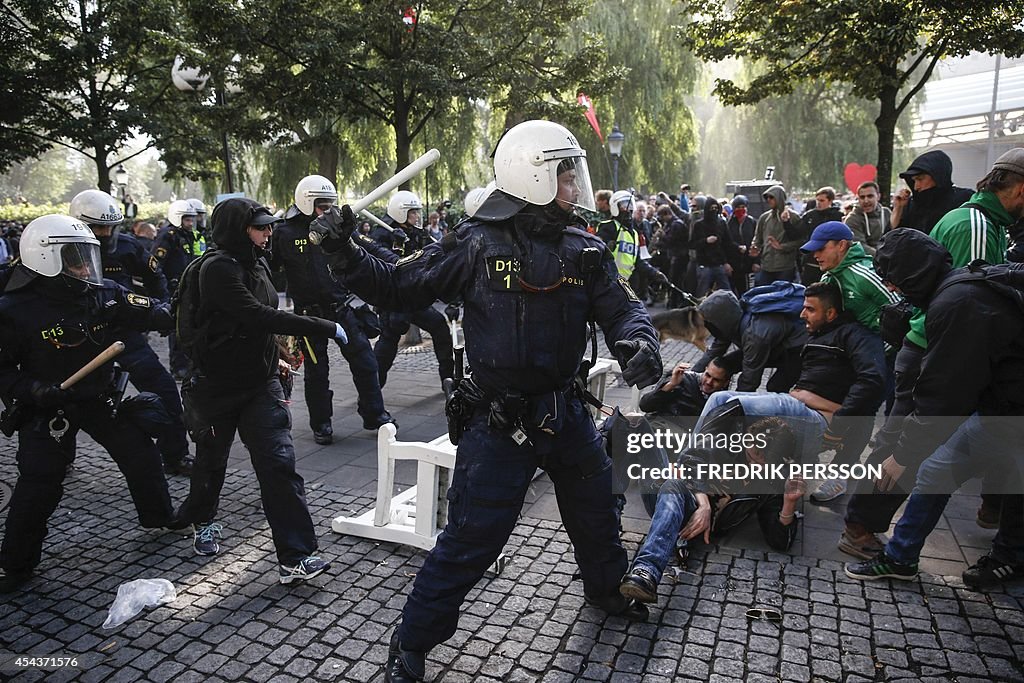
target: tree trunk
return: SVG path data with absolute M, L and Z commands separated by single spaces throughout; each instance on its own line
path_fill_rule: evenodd
M 326 141 L 314 144 L 312 150 L 317 162 L 318 173 L 327 178 L 337 185 L 338 181 L 339 147 L 336 141 Z
M 97 171 L 97 188 L 104 192 L 110 193 L 112 182 L 110 177 L 109 166 L 107 165 L 108 151 L 104 148 L 97 146 L 95 149 L 96 154 L 94 160 Z
M 882 88 L 879 95 L 880 111 L 874 122 L 877 134 L 877 181 L 880 188 L 881 202 L 885 205 L 889 205 L 891 186 L 895 131 L 898 120 L 898 114 L 896 110 L 896 102 L 898 95 L 898 89 L 895 85 Z
M 396 136 L 396 173 L 410 164 L 411 141 L 409 127 L 409 108 L 407 103 L 403 101 L 397 105 L 395 111 L 394 128 Z M 400 186 L 400 189 L 407 190 L 411 188 L 411 181 L 408 180 Z

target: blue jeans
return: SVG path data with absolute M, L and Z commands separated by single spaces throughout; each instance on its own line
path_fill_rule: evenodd
M 973 414 L 964 421 L 947 441 L 922 463 L 918 471 L 916 483 L 903 514 L 885 550 L 886 554 L 898 562 L 912 565 L 918 562 L 923 545 L 940 518 L 951 494 L 970 478 L 978 477 L 992 469 L 1005 472 L 1008 478 L 1020 482 L 1020 434 L 1013 438 L 985 426 L 978 414 Z M 1001 516 L 1000 528 L 993 542 L 993 555 L 1002 560 L 1018 564 L 1024 563 L 1024 524 L 1018 508 L 1012 513 Z
M 700 434 L 706 414 L 734 398 L 739 400 L 747 417 L 774 416 L 788 419 L 784 420 L 792 429 L 797 439 L 798 449 L 802 443 L 803 462 L 813 462 L 820 450 L 821 437 L 827 425 L 823 416 L 816 411 L 808 408 L 802 403 L 788 394 L 721 391 L 712 394 L 709 398 L 694 430 Z
M 770 284 L 777 280 L 782 280 L 792 282 L 796 280 L 796 272 L 795 267 L 779 271 L 770 271 L 764 270 L 758 271 L 755 275 L 754 285 L 758 286 Z
M 676 540 L 680 531 L 686 524 L 698 506 L 695 496 L 686 487 L 682 480 L 675 479 L 664 482 L 659 492 L 649 532 L 634 561 L 633 566 L 641 566 L 649 570 L 659 582 L 676 546 Z
M 724 265 L 719 265 L 715 266 L 698 266 L 698 281 L 697 288 L 695 293 L 698 297 L 702 297 L 708 294 L 712 285 L 716 285 L 720 289 L 727 291 L 731 291 L 729 279 L 726 274 Z

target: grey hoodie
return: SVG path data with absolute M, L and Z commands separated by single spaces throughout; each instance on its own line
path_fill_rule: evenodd
M 883 234 L 891 227 L 890 222 L 891 211 L 887 208 L 878 203 L 874 211 L 866 214 L 858 204 L 844 221 L 853 233 L 855 242 L 861 243 L 867 255 L 873 255 Z
M 795 255 L 804 241 L 800 239 L 786 241 L 786 225 L 793 234 L 798 234 L 800 215 L 794 210 L 789 210 L 789 220 L 784 223 L 781 216 L 786 210 L 786 192 L 782 186 L 776 185 L 769 188 L 764 194 L 776 198 L 776 208 L 765 212 L 758 218 L 752 243 L 760 250 L 762 269 L 768 271 L 782 271 L 795 268 Z M 769 246 L 767 240 L 768 236 L 774 236 L 780 243 L 782 249 L 776 249 Z

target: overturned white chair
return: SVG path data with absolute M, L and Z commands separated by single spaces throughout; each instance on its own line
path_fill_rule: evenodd
M 429 442 L 404 442 L 396 440 L 396 428 L 390 423 L 381 426 L 378 432 L 378 471 L 376 501 L 373 509 L 356 516 L 338 516 L 332 522 L 332 529 L 338 533 L 413 546 L 427 550 L 432 549 L 447 520 L 447 506 L 446 495 L 455 461 L 456 446 L 452 444 L 447 433 Z M 615 361 L 601 358 L 589 372 L 588 387 L 597 398 L 604 400 L 608 372 L 616 365 Z M 395 462 L 399 460 L 413 460 L 417 462 L 416 485 L 398 494 L 394 493 Z

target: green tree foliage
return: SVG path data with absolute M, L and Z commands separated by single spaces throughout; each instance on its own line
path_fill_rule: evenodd
M 671 0 L 639 0 L 627 3 L 616 0 L 596 0 L 592 8 L 574 26 L 576 36 L 601 35 L 608 64 L 617 66 L 594 75 L 601 85 L 595 92 L 586 91 L 592 99 L 605 137 L 616 122 L 627 137 L 619 167 L 619 186 L 675 191 L 697 150 L 696 121 L 685 100 L 696 80 L 698 67 L 692 54 L 678 49 L 675 26 L 678 22 L 678 5 Z M 582 110 L 577 110 L 571 128 L 587 149 L 594 187 L 611 187 L 611 172 L 606 152 L 582 115 Z
M 414 4 L 391 0 L 342 4 L 321 0 L 211 0 L 184 3 L 194 34 L 191 40 L 202 47 L 205 57 L 193 56 L 201 63 L 226 59 L 233 51 L 243 55 L 237 66 L 241 100 L 261 109 L 274 144 L 315 156 L 317 172 L 360 185 L 378 179 L 381 140 L 390 140 L 392 170 L 406 166 L 416 154 L 433 145 L 442 149 L 442 163 L 430 172 L 439 183 L 462 185 L 471 182 L 463 171 L 477 155 L 475 131 L 481 101 L 508 112 L 566 112 L 580 83 L 590 71 L 592 60 L 585 50 L 566 52 L 564 38 L 569 22 L 586 8 L 587 0 L 515 0 L 499 3 L 486 0 L 427 0 Z M 270 181 L 276 198 L 294 179 Z M 261 155 L 264 171 L 274 169 L 273 152 Z
M 110 190 L 109 170 L 146 148 L 118 157 L 129 139 L 156 118 L 155 113 L 165 106 L 169 64 L 161 64 L 144 39 L 139 26 L 164 25 L 172 18 L 170 2 L 156 0 L 139 4 L 130 0 L 78 1 L 3 0 L 2 15 L 6 35 L 14 40 L 5 43 L 0 60 L 0 94 L 4 102 L 0 132 L 0 169 L 6 169 L 13 163 L 36 156 L 56 144 L 77 151 L 92 160 L 99 188 Z
M 979 0 L 969 4 L 924 0 L 734 0 L 687 0 L 684 10 L 693 18 L 682 30 L 683 41 L 702 59 L 717 61 L 736 56 L 753 61 L 765 70 L 745 86 L 724 78 L 717 81 L 714 91 L 726 104 L 750 104 L 767 98 L 790 94 L 799 83 L 848 84 L 853 95 L 879 104 L 874 123 L 877 136 L 877 165 L 884 196 L 888 194 L 896 129 L 899 118 L 926 83 L 940 59 L 979 50 L 1016 56 L 1024 53 L 1024 5 L 993 0 Z

